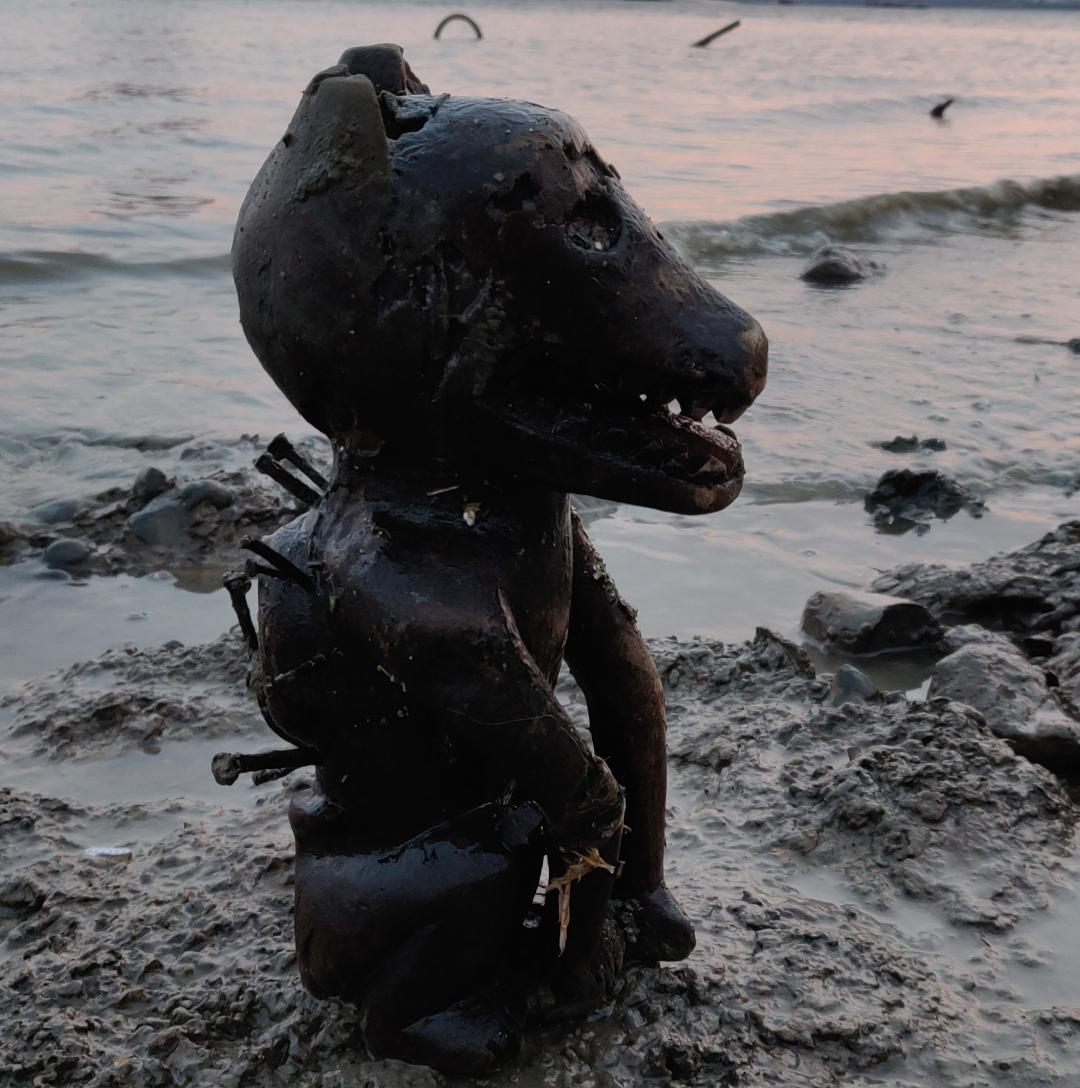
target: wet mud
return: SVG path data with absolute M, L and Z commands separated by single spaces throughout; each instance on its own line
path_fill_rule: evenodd
M 764 630 L 748 643 L 653 641 L 669 704 L 671 882 L 698 927 L 699 948 L 685 965 L 630 968 L 609 1008 L 578 1025 L 536 1025 L 519 1064 L 489 1083 L 540 1086 L 718 1085 L 1073 1086 L 1080 1068 L 1080 1004 L 1074 982 L 1080 959 L 1071 936 L 1080 879 L 1074 854 L 1075 808 L 1060 780 L 993 734 L 981 713 L 949 698 L 912 701 L 895 691 L 829 707 L 830 676 L 817 676 L 803 649 Z M 306 780 L 300 770 L 280 782 L 222 790 L 220 805 L 187 798 L 123 803 L 51 796 L 47 788 L 0 790 L 0 1082 L 15 1085 L 342 1085 L 431 1086 L 456 1083 L 426 1069 L 367 1060 L 352 1009 L 305 995 L 297 976 L 292 941 L 293 848 L 285 816 L 289 794 Z M 114 652 L 29 683 L 9 695 L 0 750 L 9 766 L 79 765 L 141 750 L 145 759 L 191 756 L 191 779 L 209 777 L 201 739 L 234 733 L 271 746 L 244 685 L 242 648 L 235 632 L 205 646 Z M 559 694 L 582 723 L 583 697 L 566 679 Z M 122 849 L 119 854 L 87 854 L 101 846 Z

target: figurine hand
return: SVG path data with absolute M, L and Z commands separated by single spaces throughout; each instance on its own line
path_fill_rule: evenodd
M 621 788 L 604 761 L 596 757 L 584 785 L 575 798 L 568 804 L 565 815 L 552 829 L 553 836 L 564 853 L 571 852 L 586 854 L 592 849 L 602 847 L 623 824 L 624 800 Z

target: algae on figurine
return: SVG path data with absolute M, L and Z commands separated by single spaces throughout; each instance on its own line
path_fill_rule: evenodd
M 283 478 L 290 460 L 320 488 L 289 487 L 310 501 L 310 510 L 252 548 L 260 557 L 258 631 L 239 608 L 258 662 L 254 680 L 267 724 L 299 751 L 217 767 L 225 780 L 250 767 L 316 764 L 316 785 L 295 794 L 289 814 L 296 839 L 296 942 L 302 980 L 313 992 L 357 1002 L 370 1052 L 462 1072 L 484 1073 L 507 1060 L 519 1042 L 528 996 L 545 985 L 568 1010 L 598 999 L 618 962 L 608 917 L 611 896 L 629 903 L 635 925 L 631 953 L 650 960 L 683 958 L 694 948 L 693 928 L 664 885 L 665 731 L 662 686 L 629 607 L 619 597 L 568 502 L 568 491 L 689 514 L 717 511 L 737 497 L 743 473 L 739 444 L 728 426 L 755 398 L 766 380 L 767 343 L 756 321 L 710 288 L 669 248 L 573 119 L 525 102 L 432 95 L 410 70 L 396 45 L 351 49 L 307 87 L 295 116 L 250 189 L 234 235 L 234 270 L 244 331 L 261 363 L 306 420 L 330 437 L 335 460 L 327 482 L 280 444 L 273 470 Z M 554 695 L 563 657 L 588 699 L 591 748 Z M 553 890 L 540 918 L 528 919 L 545 857 Z

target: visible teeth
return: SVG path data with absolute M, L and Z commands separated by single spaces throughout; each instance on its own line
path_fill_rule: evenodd
M 703 459 L 696 467 L 690 467 L 689 477 L 693 478 L 716 475 L 719 472 L 723 472 L 725 468 L 724 464 L 718 459 L 709 455 Z

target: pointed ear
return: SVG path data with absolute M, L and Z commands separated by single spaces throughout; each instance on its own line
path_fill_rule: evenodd
M 415 94 L 429 94 L 429 89 L 413 72 L 404 57 L 402 47 L 391 43 L 383 43 L 378 45 L 355 47 L 346 50 L 339 59 L 338 64 L 345 65 L 350 74 L 361 74 L 369 77 L 377 92 L 388 91 L 396 95 Z
M 386 134 L 375 88 L 365 75 L 349 75 L 345 65 L 338 65 L 316 75 L 307 87 L 282 143 L 286 154 L 310 165 L 300 183 L 316 189 L 337 185 L 350 189 L 362 187 L 373 197 L 375 191 L 389 188 L 390 176 Z M 299 189 L 296 195 L 302 199 L 304 194 Z

